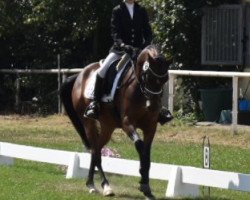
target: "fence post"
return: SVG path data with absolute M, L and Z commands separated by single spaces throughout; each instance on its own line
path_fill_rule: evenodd
M 66 176 L 67 179 L 74 178 L 83 178 L 87 177 L 88 173 L 88 169 L 82 168 L 80 168 L 80 159 L 78 154 L 77 153 L 73 153 L 70 159 L 68 166 L 68 168 Z
M 1 150 L 1 141 L 0 143 L 0 165 L 13 165 L 14 163 L 14 159 L 11 157 L 7 157 L 2 155 Z
M 174 92 L 175 88 L 174 88 L 175 86 L 174 81 L 176 76 L 175 75 L 170 73 L 169 76 L 169 89 L 168 104 L 168 108 L 171 113 L 173 113 L 174 107 Z
M 169 179 L 168 186 L 166 192 L 166 197 L 176 198 L 185 197 L 190 197 L 195 198 L 199 196 L 199 186 L 191 184 L 186 184 L 182 182 L 182 168 L 179 166 L 173 166 L 171 170 L 171 174 Z
M 57 55 L 57 59 L 58 73 L 58 113 L 61 113 L 61 102 L 60 95 L 61 81 L 61 67 L 60 58 L 60 54 Z
M 15 109 L 18 113 L 19 110 L 20 104 L 20 97 L 19 99 L 20 95 L 20 79 L 18 75 L 17 76 L 15 83 L 16 88 L 15 99 Z
M 64 83 L 66 81 L 67 77 L 67 76 L 64 72 L 62 75 L 62 83 Z M 66 114 L 66 112 L 63 104 L 61 104 L 61 113 Z
M 237 76 L 233 76 L 232 80 L 233 88 L 233 99 L 232 103 L 233 101 L 232 108 L 232 132 L 234 135 L 237 131 L 238 117 L 238 78 Z

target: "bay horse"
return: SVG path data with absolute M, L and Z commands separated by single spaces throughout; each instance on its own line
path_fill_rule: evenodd
M 142 50 L 132 65 L 128 70 L 115 94 L 112 105 L 102 102 L 100 106 L 99 125 L 99 129 L 97 126 L 97 121 L 83 116 L 84 111 L 89 104 L 91 100 L 84 97 L 84 90 L 91 74 L 99 67 L 99 63 L 93 63 L 87 66 L 78 74 L 68 78 L 66 82 L 62 85 L 61 92 L 61 98 L 67 113 L 70 119 L 81 138 L 84 145 L 90 150 L 91 156 L 90 166 L 86 184 L 90 192 L 98 192 L 94 184 L 94 176 L 95 166 L 99 170 L 102 180 L 103 196 L 110 196 L 114 194 L 102 168 L 101 159 L 101 149 L 108 143 L 115 128 L 121 128 L 134 143 L 136 149 L 139 155 L 140 163 L 140 167 L 139 171 L 141 175 L 139 190 L 149 199 L 155 199 L 151 191 L 149 183 L 150 156 L 151 146 L 157 127 L 157 121 L 161 105 L 161 97 L 164 83 L 168 80 L 168 70 L 172 60 L 167 60 L 164 56 L 160 54 L 156 46 L 150 45 Z M 141 139 L 136 130 L 137 128 L 142 130 L 143 134 L 143 139 Z

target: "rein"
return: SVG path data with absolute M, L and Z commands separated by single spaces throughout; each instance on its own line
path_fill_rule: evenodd
M 151 99 L 153 96 L 157 96 L 162 95 L 163 91 L 163 85 L 158 91 L 154 91 L 148 88 L 146 78 L 145 78 L 147 74 L 151 74 L 154 78 L 159 79 L 164 78 L 169 75 L 167 70 L 164 74 L 159 74 L 154 71 L 150 66 L 149 62 L 147 61 L 145 61 L 143 67 L 143 71 L 141 75 L 141 80 L 137 75 L 135 69 L 136 69 L 136 65 L 133 61 L 132 64 L 132 71 L 129 76 L 125 84 L 120 85 L 118 89 L 126 85 L 128 85 L 135 80 L 139 86 L 141 92 L 147 99 Z M 134 78 L 133 76 L 134 73 Z
M 146 87 L 145 81 L 140 81 L 136 74 L 135 69 L 135 65 L 133 65 L 133 72 L 135 76 L 135 78 L 137 82 L 139 85 L 141 91 L 144 96 L 148 99 L 149 99 L 153 96 L 157 96 L 162 94 L 163 93 L 163 89 L 162 88 L 158 91 L 153 91 Z M 148 65 L 148 69 L 150 69 L 150 71 L 155 77 L 160 78 L 164 78 L 168 73 L 168 72 L 163 75 L 156 74 L 149 66 L 149 63 Z M 142 72 L 145 73 L 147 72 Z M 142 76 L 143 78 L 143 75 Z
M 155 95 L 161 95 L 163 93 L 163 89 L 162 88 L 158 91 L 155 92 L 149 89 L 144 85 L 144 88 L 141 83 L 140 86 L 141 90 L 145 97 L 150 98 L 150 96 Z

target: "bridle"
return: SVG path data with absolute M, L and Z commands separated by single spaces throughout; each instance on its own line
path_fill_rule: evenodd
M 158 80 L 158 79 L 162 79 L 167 77 L 168 75 L 168 71 L 163 74 L 159 74 L 154 71 L 150 66 L 150 63 L 147 61 L 145 61 L 143 65 L 142 70 L 143 70 L 141 75 L 141 79 L 138 79 L 138 76 L 137 78 L 141 91 L 147 99 L 151 99 L 152 97 L 161 95 L 163 92 L 163 85 L 159 90 L 155 91 L 152 90 L 147 87 L 147 78 L 148 76 L 152 76 L 154 78 Z M 155 59 L 157 59 L 156 57 Z

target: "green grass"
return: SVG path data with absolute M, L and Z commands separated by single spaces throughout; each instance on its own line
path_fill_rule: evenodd
M 250 173 L 250 130 L 247 128 L 240 131 L 237 135 L 232 136 L 228 128 L 222 127 L 196 127 L 179 124 L 177 120 L 170 124 L 159 128 L 152 147 L 152 161 L 155 162 L 202 167 L 202 137 L 206 135 L 210 136 L 212 157 L 211 161 L 213 169 L 246 173 Z M 66 167 L 16 159 L 14 165 L 10 167 L 4 166 L 0 166 L 0 200 L 37 200 L 59 200 L 104 199 L 144 199 L 143 195 L 137 190 L 139 178 L 135 177 L 121 176 L 109 174 L 107 175 L 116 195 L 115 197 L 109 198 L 105 198 L 100 195 L 89 194 L 86 188 L 84 179 L 65 179 Z M 13 116 L 9 117 L 0 117 L 0 141 L 57 149 L 61 149 L 73 151 L 81 151 L 83 148 L 79 138 L 66 117 L 58 116 L 51 116 L 44 118 L 35 118 Z M 133 145 L 121 130 L 117 130 L 114 134 L 111 141 L 108 146 L 118 152 L 122 158 L 133 159 L 139 159 Z M 250 193 L 211 188 L 211 200 L 246 200 L 250 199 Z M 165 199 L 165 193 L 167 186 L 167 181 L 151 180 L 151 187 L 157 199 Z M 96 180 L 97 186 L 100 187 L 100 182 L 98 174 Z M 202 197 L 199 199 L 207 199 Z

